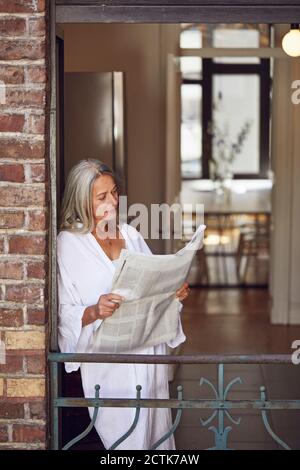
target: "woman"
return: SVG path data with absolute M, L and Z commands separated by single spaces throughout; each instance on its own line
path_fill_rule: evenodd
M 95 159 L 87 159 L 81 161 L 70 171 L 62 203 L 60 232 L 57 240 L 58 270 L 59 324 L 59 344 L 61 352 L 86 352 L 90 338 L 101 322 L 113 314 L 123 300 L 121 296 L 110 293 L 115 266 L 122 248 L 150 254 L 151 252 L 143 238 L 137 230 L 127 224 L 116 225 L 117 229 L 115 235 L 106 230 L 109 222 L 116 221 L 118 213 L 118 187 L 116 177 L 108 166 Z M 141 398 L 169 398 L 168 381 L 168 365 L 154 364 L 133 364 L 65 363 L 66 372 L 72 372 L 80 367 L 83 388 L 85 397 L 94 397 L 96 384 L 101 385 L 100 394 L 101 398 L 134 398 L 136 391 L 136 385 L 142 385 Z M 148 449 L 171 428 L 171 411 L 167 409 L 150 409 L 142 408 L 137 426 L 131 435 L 119 445 L 117 449 Z M 135 408 L 100 408 L 95 427 L 106 449 L 128 431 L 133 421 L 135 413 Z M 167 354 L 167 346 L 175 347 L 186 339 L 179 320 L 177 337 L 168 343 L 150 347 L 136 349 L 130 353 L 145 354 Z M 181 302 L 187 297 L 189 290 L 186 282 L 175 294 Z M 168 440 L 161 444 L 159 449 L 175 449 L 174 439 L 172 435 Z M 89 408 L 90 417 L 94 409 Z

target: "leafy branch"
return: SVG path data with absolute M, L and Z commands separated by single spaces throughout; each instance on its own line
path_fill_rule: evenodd
M 243 146 L 252 126 L 252 120 L 246 120 L 238 134 L 235 141 L 231 142 L 229 138 L 229 123 L 225 123 L 223 130 L 218 125 L 211 121 L 209 123 L 207 129 L 207 133 L 211 136 L 217 150 L 217 158 L 213 156 L 211 158 L 211 162 L 215 168 L 215 172 L 216 176 L 220 176 L 219 171 L 221 166 L 227 166 L 233 163 L 237 155 L 241 153 Z

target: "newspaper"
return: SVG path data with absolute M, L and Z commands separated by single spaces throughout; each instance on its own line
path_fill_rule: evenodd
M 106 318 L 94 333 L 91 344 L 90 352 L 113 353 L 131 352 L 143 348 L 170 341 L 176 337 L 178 329 L 179 316 L 182 305 L 175 294 L 186 280 L 197 250 L 202 248 L 203 244 L 205 225 L 200 225 L 187 245 L 176 253 L 168 255 L 151 255 L 122 249 L 113 279 L 111 292 L 122 295 L 125 299 L 111 317 Z

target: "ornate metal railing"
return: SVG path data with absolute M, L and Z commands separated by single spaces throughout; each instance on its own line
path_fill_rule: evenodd
M 239 425 L 241 418 L 233 418 L 229 411 L 235 409 L 251 409 L 260 410 L 265 429 L 277 444 L 284 449 L 288 450 L 291 448 L 272 430 L 268 417 L 268 410 L 300 410 L 300 399 L 294 400 L 272 400 L 267 398 L 265 386 L 260 386 L 260 400 L 227 400 L 227 394 L 236 383 L 242 383 L 242 379 L 238 377 L 234 378 L 226 386 L 224 382 L 224 364 L 292 364 L 290 355 L 184 355 L 178 356 L 168 355 L 162 356 L 138 355 L 77 354 L 50 353 L 49 358 L 51 370 L 51 390 L 52 430 L 51 443 L 52 449 L 59 449 L 59 429 L 58 410 L 62 407 L 94 407 L 94 412 L 91 422 L 85 430 L 62 448 L 66 450 L 85 437 L 92 429 L 96 420 L 99 408 L 104 407 L 132 407 L 136 410 L 133 422 L 128 430 L 119 440 L 115 442 L 109 450 L 116 449 L 134 430 L 138 422 L 141 408 L 169 408 L 178 409 L 172 428 L 154 444 L 150 450 L 156 449 L 174 433 L 180 423 L 181 417 L 184 409 L 211 409 L 213 414 L 206 420 L 201 419 L 202 426 L 206 426 L 216 420 L 217 424 L 209 427 L 214 436 L 214 445 L 209 449 L 220 450 L 227 450 L 228 433 L 232 430 L 232 426 L 225 426 L 225 417 L 234 425 Z M 218 375 L 217 386 L 205 378 L 201 378 L 200 385 L 207 385 L 213 391 L 214 399 L 196 399 L 190 400 L 183 398 L 183 386 L 177 386 L 177 399 L 141 399 L 142 387 L 137 383 L 135 398 L 129 399 L 101 398 L 101 384 L 95 384 L 95 398 L 81 398 L 59 397 L 58 393 L 57 372 L 58 364 L 64 362 L 123 363 L 192 364 L 218 364 Z

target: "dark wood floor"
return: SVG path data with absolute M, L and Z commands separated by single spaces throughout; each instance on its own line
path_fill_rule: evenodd
M 211 354 L 237 353 L 242 354 L 275 353 L 292 353 L 291 344 L 296 339 L 300 339 L 300 327 L 270 325 L 270 301 L 267 289 L 233 289 L 193 288 L 182 313 L 183 325 L 187 340 L 180 348 L 180 354 L 206 353 Z M 228 399 L 259 398 L 259 388 L 265 384 L 268 398 L 300 399 L 300 381 L 299 366 L 273 365 L 225 365 L 225 385 L 235 377 L 240 376 L 244 382 L 234 386 L 228 395 Z M 281 448 L 266 431 L 260 413 L 250 410 L 237 410 L 231 415 L 242 418 L 240 425 L 234 425 L 225 417 L 225 425 L 231 425 L 232 429 L 228 437 L 228 447 L 238 449 L 276 449 Z M 207 385 L 199 386 L 200 378 L 205 377 L 217 385 L 217 365 L 182 365 L 177 368 L 174 379 L 170 386 L 171 396 L 176 396 L 176 388 L 179 384 L 183 385 L 185 398 L 213 398 L 211 389 Z M 214 446 L 214 433 L 201 425 L 200 417 L 207 418 L 211 413 L 194 410 L 185 410 L 180 425 L 175 434 L 177 449 L 203 449 Z M 270 423 L 274 432 L 293 448 L 300 448 L 300 411 L 271 411 L 270 416 Z M 209 425 L 217 425 L 216 419 Z
M 192 288 L 190 296 L 185 304 L 182 317 L 187 340 L 182 347 L 182 352 L 215 353 L 291 353 L 291 344 L 294 339 L 300 338 L 300 326 L 292 326 L 270 325 L 270 313 L 271 303 L 267 289 L 257 288 L 246 288 L 242 289 L 228 288 Z

